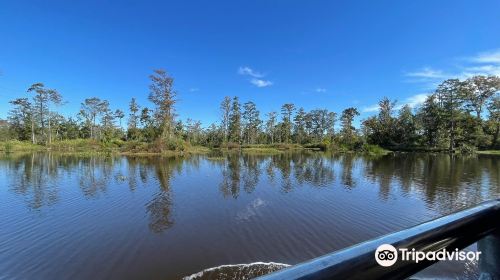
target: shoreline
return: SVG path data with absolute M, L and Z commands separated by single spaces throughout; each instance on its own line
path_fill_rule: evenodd
M 261 144 L 249 145 L 244 145 L 237 147 L 222 147 L 212 148 L 201 146 L 188 146 L 181 150 L 169 150 L 157 151 L 132 149 L 128 150 L 126 144 L 120 143 L 120 145 L 107 144 L 95 141 L 78 139 L 74 141 L 65 141 L 55 142 L 49 145 L 45 146 L 22 141 L 6 141 L 0 142 L 0 152 L 5 154 L 10 153 L 43 152 L 51 152 L 59 154 L 76 155 L 106 155 L 143 156 L 179 156 L 199 154 L 207 154 L 215 152 L 228 153 L 237 153 L 257 155 L 272 155 L 289 152 L 305 151 L 318 152 L 351 153 L 370 155 L 386 155 L 392 153 L 430 153 L 449 154 L 447 150 L 427 149 L 418 148 L 412 149 L 407 149 L 389 150 L 373 145 L 367 145 L 361 150 L 331 149 L 320 148 L 310 144 L 305 145 L 289 144 L 283 143 L 268 145 Z M 471 154 L 492 155 L 500 155 L 500 150 L 481 150 Z M 460 155 L 457 151 L 455 154 Z

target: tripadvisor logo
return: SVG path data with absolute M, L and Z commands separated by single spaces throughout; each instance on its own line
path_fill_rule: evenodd
M 481 252 L 475 252 L 471 251 L 467 252 L 456 249 L 453 251 L 447 251 L 445 248 L 437 251 L 427 251 L 429 252 L 418 251 L 414 249 L 401 248 L 397 249 L 393 246 L 389 244 L 383 244 L 378 247 L 375 252 L 375 258 L 378 264 L 382 266 L 387 267 L 394 265 L 398 259 L 398 257 L 403 261 L 411 261 L 416 263 L 427 260 L 432 261 L 442 261 L 446 260 L 465 261 L 478 261 Z
M 395 247 L 389 244 L 384 244 L 379 246 L 375 252 L 375 258 L 378 264 L 382 266 L 387 267 L 391 266 L 397 261 L 398 257 L 398 253 Z

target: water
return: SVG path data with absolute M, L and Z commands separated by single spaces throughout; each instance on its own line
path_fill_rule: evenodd
M 268 156 L 225 154 L 183 157 L 82 157 L 47 154 L 4 155 L 0 157 L 0 279 L 181 279 L 188 276 L 193 279 L 247 278 L 290 265 L 372 238 L 411 226 L 499 196 L 500 192 L 500 157 L 482 155 L 467 157 L 426 154 L 400 154 L 378 157 L 302 152 Z M 419 273 L 424 277 L 466 278 L 476 276 L 476 263 L 441 263 Z

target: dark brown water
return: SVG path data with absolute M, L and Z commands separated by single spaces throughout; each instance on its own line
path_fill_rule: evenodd
M 245 278 L 293 264 L 387 233 L 409 227 L 500 195 L 500 157 L 490 156 L 453 157 L 446 155 L 416 154 L 398 154 L 374 158 L 320 153 L 293 153 L 268 156 L 231 155 L 195 156 L 184 158 L 140 157 L 79 157 L 48 154 L 10 155 L 0 157 L 0 279 L 180 279 L 187 276 L 209 279 L 225 275 L 229 278 Z M 475 275 L 475 263 L 440 263 L 419 274 L 428 277 L 467 278 Z

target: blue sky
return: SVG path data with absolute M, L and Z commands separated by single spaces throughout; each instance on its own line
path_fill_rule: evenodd
M 307 109 L 324 108 L 338 112 L 347 107 L 358 107 L 364 117 L 374 113 L 374 106 L 383 95 L 416 106 L 439 81 L 449 77 L 465 77 L 475 74 L 500 74 L 500 1 L 278 1 L 45 1 L 20 1 L 0 1 L 0 119 L 7 116 L 8 100 L 27 95 L 26 90 L 32 83 L 41 82 L 60 91 L 67 102 L 60 110 L 66 116 L 76 113 L 83 98 L 95 96 L 109 100 L 113 108 L 126 109 L 129 99 L 135 96 L 142 105 L 148 105 L 148 75 L 156 68 L 165 68 L 175 79 L 175 86 L 179 94 L 178 113 L 182 119 L 190 118 L 202 120 L 205 125 L 218 120 L 220 102 L 225 95 L 238 95 L 242 101 L 253 100 L 263 114 L 280 108 L 281 104 L 292 102 Z

